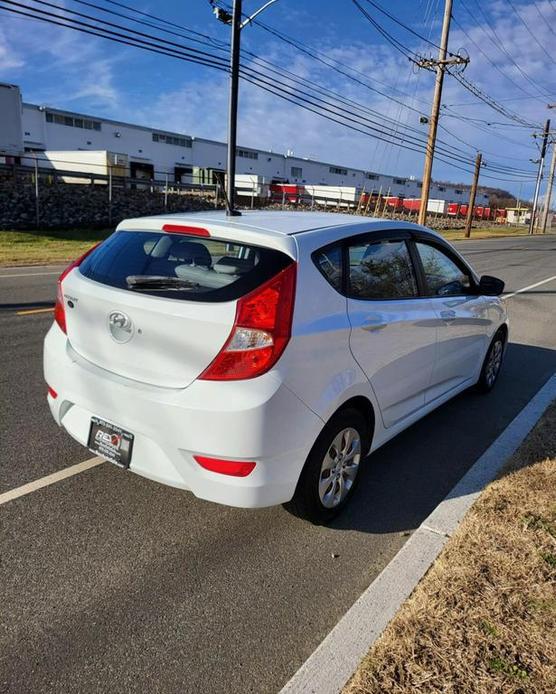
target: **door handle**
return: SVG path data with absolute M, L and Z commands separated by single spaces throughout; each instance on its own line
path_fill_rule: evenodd
M 361 327 L 364 330 L 371 332 L 380 330 L 386 327 L 388 323 L 380 319 L 375 320 L 369 320 L 362 324 Z
M 453 310 L 444 310 L 440 311 L 440 316 L 442 320 L 448 323 L 449 323 L 455 320 L 456 316 L 456 312 Z

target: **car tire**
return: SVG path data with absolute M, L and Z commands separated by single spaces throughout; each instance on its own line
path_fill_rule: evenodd
M 481 393 L 487 393 L 492 390 L 498 378 L 502 366 L 506 343 L 506 337 L 503 330 L 498 330 L 492 340 L 484 360 L 479 379 L 476 385 L 476 390 Z
M 341 411 L 332 417 L 323 429 L 312 448 L 303 467 L 293 498 L 283 506 L 287 511 L 314 524 L 325 524 L 337 516 L 350 500 L 357 485 L 360 475 L 360 464 L 370 449 L 371 439 L 371 425 L 358 410 L 349 408 Z

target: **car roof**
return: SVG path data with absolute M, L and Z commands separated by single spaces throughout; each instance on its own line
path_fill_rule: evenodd
M 227 227 L 231 230 L 249 228 L 272 233 L 286 235 L 293 235 L 318 229 L 327 229 L 343 226 L 358 226 L 364 221 L 370 227 L 384 228 L 384 223 L 392 220 L 369 218 L 347 214 L 327 212 L 291 211 L 271 210 L 254 210 L 242 211 L 241 216 L 227 217 L 224 210 L 187 213 L 168 214 L 122 220 L 118 228 L 160 229 L 164 224 L 197 223 L 216 224 L 220 227 Z

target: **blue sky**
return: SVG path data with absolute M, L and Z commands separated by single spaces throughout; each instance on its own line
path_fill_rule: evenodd
M 200 66 L 0 12 L 0 80 L 20 84 L 24 100 L 223 140 L 226 132 L 227 78 L 223 72 Z M 329 68 L 254 25 L 244 30 L 243 47 L 317 86 L 332 90 L 362 107 L 384 115 L 372 117 L 380 123 L 385 118 L 393 119 L 398 133 L 409 127 L 424 135 L 427 127 L 419 124 L 419 114 L 429 114 L 434 74 L 413 68 L 410 62 L 390 45 L 362 15 L 351 0 L 279 0 L 260 17 L 267 24 L 353 69 L 351 76 L 366 82 L 366 87 Z M 528 122 L 540 123 L 550 115 L 545 104 L 556 101 L 555 65 L 556 55 L 556 4 L 548 0 L 512 0 L 519 17 L 505 0 L 454 0 L 454 15 L 450 43 L 452 52 L 464 47 L 472 60 L 464 76 Z M 423 156 L 333 123 L 244 82 L 240 94 L 239 142 L 246 145 L 282 151 L 291 150 L 297 155 L 404 176 L 421 176 Z M 441 137 L 446 147 L 459 148 L 458 155 L 471 161 L 479 147 L 487 163 L 482 182 L 519 192 L 522 174 L 500 174 L 499 166 L 533 172 L 538 150 L 529 129 L 518 126 L 476 99 L 451 77 L 446 77 Z M 227 41 L 230 29 L 214 20 L 208 0 L 121 0 L 130 6 L 214 37 L 216 41 Z M 376 1 L 433 43 L 438 43 L 444 2 L 438 0 Z M 436 50 L 384 17 L 365 0 L 358 2 L 410 50 L 431 55 Z M 469 181 L 468 164 L 436 162 L 433 176 L 446 180 Z M 118 22 L 123 21 L 71 0 L 50 0 L 56 4 Z M 243 0 L 246 13 L 258 9 L 263 0 Z M 89 0 L 100 7 L 130 13 L 103 0 Z M 521 186 L 522 196 L 531 195 L 530 173 Z M 488 27 L 493 27 L 503 46 L 499 45 Z M 506 181 L 487 180 L 487 176 L 513 179 Z M 408 136 L 423 137 L 411 130 Z M 25 4 L 42 7 L 30 0 Z

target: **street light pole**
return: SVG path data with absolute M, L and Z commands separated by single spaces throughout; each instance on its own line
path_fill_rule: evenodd
M 235 209 L 235 180 L 236 162 L 237 128 L 240 52 L 241 23 L 242 9 L 242 0 L 234 0 L 233 7 L 231 27 L 230 80 L 228 119 L 227 168 L 226 195 L 226 216 L 241 216 L 240 212 Z

